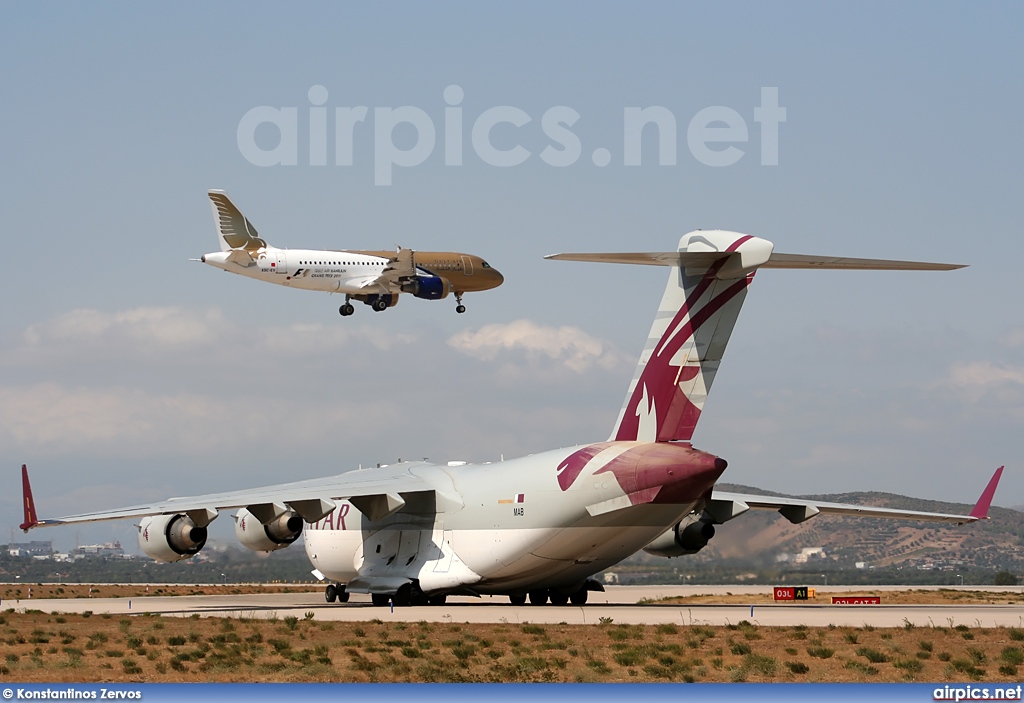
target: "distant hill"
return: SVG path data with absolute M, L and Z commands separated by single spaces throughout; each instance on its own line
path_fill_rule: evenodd
M 963 567 L 1024 573 L 1024 511 L 994 507 L 990 511 L 991 520 L 960 526 L 935 523 L 856 517 L 821 515 L 795 526 L 776 512 L 753 510 L 717 528 L 717 535 L 702 552 L 686 559 L 698 561 L 725 561 L 754 566 L 776 563 L 778 555 L 799 553 L 803 548 L 821 547 L 827 556 L 822 565 L 831 568 L 853 568 L 856 562 L 864 562 L 877 568 L 885 567 L 956 570 Z M 973 505 L 923 500 L 889 493 L 873 492 L 798 496 L 802 498 L 922 511 L 967 514 Z M 722 490 L 782 496 L 787 495 L 734 484 L 718 484 Z

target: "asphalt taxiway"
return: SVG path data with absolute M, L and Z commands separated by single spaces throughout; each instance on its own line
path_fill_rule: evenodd
M 50 612 L 137 615 L 147 613 L 184 617 L 195 615 L 261 618 L 307 617 L 310 612 L 317 621 L 367 621 L 375 619 L 399 622 L 505 623 L 598 624 L 602 622 L 637 624 L 726 625 L 745 620 L 764 626 L 864 626 L 884 627 L 917 626 L 1024 627 L 1024 607 L 1017 605 L 886 605 L 883 592 L 882 605 L 834 606 L 825 602 L 830 592 L 850 593 L 909 589 L 905 586 L 856 589 L 848 586 L 816 587 L 820 602 L 794 603 L 708 605 L 671 605 L 656 602 L 664 597 L 712 593 L 737 595 L 771 593 L 768 586 L 609 586 L 606 593 L 594 593 L 586 606 L 512 606 L 505 597 L 453 597 L 443 606 L 393 608 L 370 605 L 368 596 L 353 594 L 348 604 L 326 604 L 321 591 L 311 592 L 190 596 L 152 596 L 128 598 L 101 598 L 4 600 L 0 607 L 20 610 L 30 608 Z M 990 587 L 984 590 L 1021 592 L 1021 587 L 1000 589 Z

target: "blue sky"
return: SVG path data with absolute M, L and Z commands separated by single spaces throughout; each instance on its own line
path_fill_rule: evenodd
M 0 225 L 7 261 L 0 326 L 0 444 L 12 490 L 0 493 L 0 512 L 8 529 L 19 522 L 16 467 L 29 462 L 43 513 L 63 512 L 331 473 L 400 457 L 488 460 L 605 438 L 619 408 L 664 283 L 664 270 L 547 262 L 541 256 L 558 251 L 663 250 L 692 228 L 728 228 L 771 239 L 777 251 L 963 262 L 972 267 L 952 274 L 761 271 L 752 289 L 694 441 L 731 461 L 726 480 L 797 493 L 877 489 L 947 500 L 974 500 L 994 466 L 1008 464 L 997 504 L 1024 504 L 1020 435 L 1024 419 L 1024 328 L 1015 269 L 1022 256 L 1022 7 L 1011 3 L 800 4 L 400 4 L 347 7 L 325 4 L 227 3 L 165 7 L 33 3 L 0 6 L 0 91 L 3 96 Z M 454 315 L 454 303 L 407 300 L 382 315 L 337 316 L 338 298 L 247 282 L 187 260 L 217 248 L 205 190 L 225 188 L 270 243 L 292 247 L 455 249 L 482 255 L 507 276 L 502 289 L 467 297 L 468 314 Z M 422 165 L 394 169 L 392 186 L 374 185 L 374 109 L 417 106 L 437 127 L 438 143 Z M 297 166 L 255 167 L 240 151 L 236 132 L 244 114 L 258 106 L 295 107 L 299 118 Z M 309 89 L 323 85 L 328 109 L 366 105 L 370 115 L 354 132 L 352 166 L 309 166 Z M 739 162 L 720 169 L 702 164 L 686 146 L 690 118 L 714 105 L 735 110 L 750 131 Z M 645 131 L 642 166 L 623 166 L 623 110 L 662 105 L 677 119 L 676 165 L 658 165 L 657 141 Z M 494 146 L 532 152 L 519 167 L 491 167 L 473 153 L 469 131 L 480 114 L 499 105 L 519 107 L 532 122 L 494 128 Z M 566 168 L 544 164 L 542 115 L 555 105 L 575 109 L 582 156 Z M 755 112 L 764 87 L 776 87 L 787 116 L 779 131 L 779 165 L 762 165 Z M 445 87 L 463 89 L 464 165 L 444 165 Z M 130 524 L 96 527 L 96 538 L 133 539 Z M 416 133 L 407 127 L 393 133 L 399 148 L 410 148 Z M 597 147 L 611 152 L 606 168 L 590 160 Z M 275 135 L 266 128 L 255 136 L 268 149 Z

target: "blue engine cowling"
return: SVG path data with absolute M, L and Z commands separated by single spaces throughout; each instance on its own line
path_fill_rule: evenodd
M 450 283 L 447 279 L 436 276 L 417 276 L 414 280 L 406 282 L 403 286 L 403 291 L 410 293 L 415 297 L 423 299 L 434 300 L 444 299 L 449 293 L 451 288 Z

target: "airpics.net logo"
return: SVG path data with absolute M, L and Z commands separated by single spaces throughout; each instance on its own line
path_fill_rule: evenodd
M 316 84 L 308 90 L 308 143 L 306 166 L 328 166 L 328 135 L 333 133 L 333 166 L 353 166 L 357 132 L 372 128 L 374 184 L 391 186 L 396 168 L 413 168 L 426 162 L 438 145 L 438 129 L 428 111 L 416 106 L 374 107 L 370 119 L 370 107 L 334 107 L 331 125 L 327 88 Z M 482 163 L 502 169 L 521 165 L 536 156 L 519 142 L 535 136 L 522 134 L 535 119 L 519 107 L 505 105 L 488 108 L 472 118 L 463 113 L 464 89 L 453 84 L 443 90 L 444 113 L 440 136 L 445 167 L 463 166 L 467 158 L 464 154 L 467 126 L 473 155 Z M 300 165 L 300 107 L 257 106 L 245 113 L 237 126 L 237 145 L 243 157 L 251 164 L 262 167 Z M 744 158 L 751 138 L 747 119 L 738 110 L 722 105 L 702 108 L 690 118 L 685 131 L 686 146 L 696 162 L 711 167 L 729 167 Z M 629 167 L 642 165 L 644 137 L 657 142 L 657 163 L 662 166 L 677 166 L 678 122 L 672 111 L 662 106 L 623 107 L 621 165 Z M 575 165 L 585 153 L 580 137 L 571 129 L 582 116 L 571 107 L 561 105 L 548 108 L 540 118 L 540 131 L 549 142 L 536 155 L 544 164 L 557 168 Z M 778 87 L 762 87 L 759 104 L 751 112 L 760 144 L 760 165 L 774 166 L 779 164 L 779 126 L 786 121 L 786 108 L 779 106 Z M 590 152 L 590 160 L 597 168 L 612 165 L 613 153 L 609 148 L 597 147 Z

